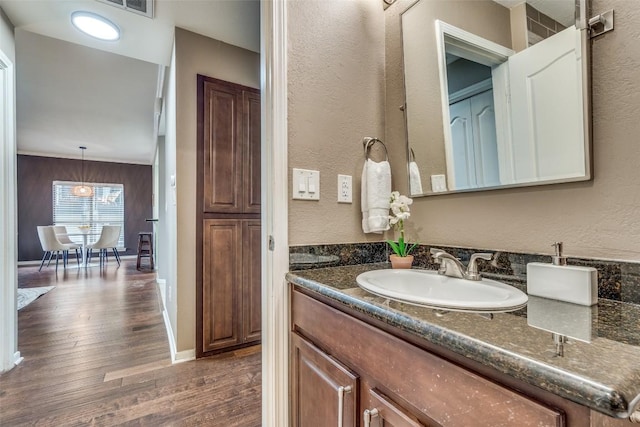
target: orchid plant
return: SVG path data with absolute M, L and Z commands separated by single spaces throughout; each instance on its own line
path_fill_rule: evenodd
M 392 240 L 387 240 L 387 242 L 391 247 L 395 254 L 400 257 L 405 257 L 411 254 L 411 251 L 419 244 L 415 243 L 411 245 L 405 242 L 404 225 L 404 221 L 410 217 L 410 210 L 409 206 L 413 203 L 412 199 L 406 196 L 402 195 L 397 191 L 391 192 L 390 207 L 392 213 L 389 217 L 390 224 L 394 226 L 394 228 L 400 232 L 400 235 L 397 242 Z

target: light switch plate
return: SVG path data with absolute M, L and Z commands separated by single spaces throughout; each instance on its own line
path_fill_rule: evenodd
M 293 168 L 292 176 L 292 198 L 300 200 L 320 200 L 320 184 L 319 171 Z
M 352 176 L 348 175 L 342 175 L 338 174 L 338 194 L 337 201 L 340 203 L 352 203 Z

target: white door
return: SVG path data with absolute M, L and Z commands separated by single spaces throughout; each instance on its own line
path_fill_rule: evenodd
M 471 110 L 471 114 L 473 122 L 473 132 L 476 168 L 476 180 L 478 185 L 484 187 L 489 187 L 499 185 L 500 181 L 497 146 L 496 124 L 493 91 L 491 90 L 479 94 L 470 98 Z
M 455 182 L 454 189 L 458 190 L 463 189 L 494 186 L 500 183 L 493 90 L 489 90 L 450 105 L 450 123 Z
M 477 187 L 474 156 L 473 137 L 470 101 L 467 99 L 450 105 L 450 123 L 453 159 L 453 172 L 454 180 L 449 179 L 452 189 L 464 189 Z
M 531 47 L 512 56 L 508 59 L 511 96 L 512 139 L 513 159 L 516 182 L 526 182 L 534 180 L 549 180 L 583 176 L 585 172 L 584 141 L 584 127 L 582 121 L 583 100 L 581 83 L 582 79 L 581 33 L 573 26 Z

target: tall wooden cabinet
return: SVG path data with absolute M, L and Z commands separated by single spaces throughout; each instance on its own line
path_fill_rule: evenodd
M 198 75 L 198 217 L 199 234 L 198 257 L 197 357 L 200 357 L 260 342 L 261 334 L 261 242 L 260 207 L 261 188 L 260 183 L 260 95 L 258 90 L 204 76 Z

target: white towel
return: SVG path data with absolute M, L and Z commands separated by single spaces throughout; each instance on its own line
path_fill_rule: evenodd
M 367 184 L 368 183 L 367 178 L 368 161 L 366 159 L 363 166 L 361 181 L 361 201 L 362 223 L 363 233 L 371 233 L 368 220 L 369 216 Z
M 362 178 L 361 199 L 362 221 L 362 225 L 364 233 L 381 233 L 389 229 L 389 215 L 391 188 L 391 172 L 390 165 L 388 161 L 377 162 L 367 159 L 363 168 Z
M 410 188 L 410 195 L 416 195 L 423 194 L 423 190 L 421 180 L 420 172 L 417 164 L 414 160 L 409 163 Z

